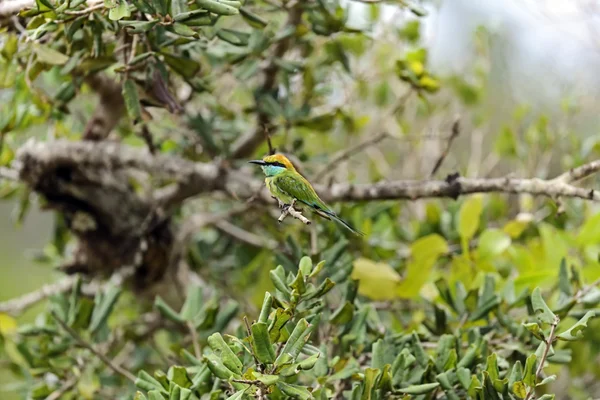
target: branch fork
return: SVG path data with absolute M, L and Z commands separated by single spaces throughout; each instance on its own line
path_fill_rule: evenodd
M 302 215 L 302 213 L 294 208 L 295 202 L 296 204 L 296 199 L 293 199 L 292 203 L 288 205 L 280 203 L 280 207 L 282 208 L 282 212 L 278 220 L 280 223 L 289 215 L 299 220 L 303 223 L 307 225 L 311 224 L 311 221 Z

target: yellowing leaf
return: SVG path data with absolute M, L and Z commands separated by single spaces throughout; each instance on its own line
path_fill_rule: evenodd
M 443 237 L 437 234 L 431 234 L 418 239 L 411 244 L 411 257 L 414 261 L 418 261 L 430 258 L 436 259 L 449 251 L 447 243 Z
M 439 81 L 429 76 L 424 76 L 420 78 L 419 83 L 420 86 L 428 91 L 433 92 L 437 91 L 440 87 L 440 85 Z
M 479 236 L 478 251 L 478 255 L 480 259 L 490 259 L 503 253 L 511 244 L 511 239 L 507 234 L 497 229 L 487 229 Z
M 462 205 L 459 212 L 458 229 L 459 234 L 464 241 L 470 240 L 475 234 L 478 228 L 479 228 L 480 218 L 483 208 L 483 203 L 482 196 L 476 195 L 467 199 Z
M 0 334 L 5 335 L 9 335 L 15 332 L 17 328 L 17 323 L 15 319 L 11 316 L 5 313 L 0 313 Z
M 413 61 L 408 63 L 408 65 L 412 72 L 419 77 L 423 74 L 424 70 L 424 67 L 422 62 L 418 61 Z
M 358 292 L 362 295 L 370 298 L 374 300 L 389 300 L 397 297 L 397 292 L 401 279 L 397 272 L 390 266 L 384 263 L 380 263 L 364 258 L 357 258 L 353 264 L 352 279 L 359 280 Z
M 528 221 L 524 221 L 515 220 L 507 222 L 503 228 L 503 231 L 507 234 L 513 239 L 514 239 L 518 238 L 527 227 L 528 227 L 529 223 Z
M 582 245 L 597 244 L 600 240 L 600 212 L 590 218 L 588 218 L 582 227 L 577 236 L 577 244 Z
M 446 241 L 440 236 L 436 234 L 432 234 L 416 240 L 411 246 L 411 261 L 407 264 L 406 274 L 398 289 L 398 296 L 404 298 L 411 298 L 417 296 L 424 284 L 428 281 L 431 270 L 440 256 L 448 252 L 448 246 Z

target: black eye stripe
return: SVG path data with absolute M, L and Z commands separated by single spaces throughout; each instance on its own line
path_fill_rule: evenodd
M 267 165 L 276 166 L 284 168 L 286 168 L 286 167 L 283 163 L 277 162 L 267 162 Z

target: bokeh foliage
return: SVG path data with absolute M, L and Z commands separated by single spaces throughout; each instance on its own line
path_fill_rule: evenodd
M 12 371 L 9 385 L 25 398 L 43 399 L 66 387 L 62 398 L 208 399 L 249 397 L 290 398 L 527 398 L 557 391 L 574 398 L 597 396 L 599 375 L 597 320 L 591 318 L 598 309 L 600 214 L 582 202 L 568 203 L 567 213 L 560 213 L 550 200 L 487 195 L 450 201 L 432 200 L 413 204 L 385 201 L 338 206 L 340 213 L 368 235 L 364 241 L 323 222 L 313 232 L 290 218 L 280 227 L 267 208 L 231 218 L 231 222 L 265 239 L 261 244 L 242 242 L 219 227 L 206 227 L 195 234 L 186 262 L 211 285 L 203 289 L 192 285 L 179 312 L 158 297 L 154 303 L 138 302 L 131 293 L 116 287 L 105 288 L 93 298 L 83 295 L 78 284 L 69 295 L 53 297 L 33 323 L 25 323 L 0 313 L 0 366 Z M 458 103 L 466 111 L 473 137 L 482 136 L 491 158 L 527 176 L 574 167 L 598 152 L 594 139 L 582 140 L 560 123 L 522 107 L 498 127 L 486 121 L 485 66 L 473 76 L 440 81 L 427 68 L 427 51 L 420 46 L 418 5 L 398 0 L 398 11 L 412 16 L 391 32 L 392 40 L 381 40 L 373 34 L 382 9 L 378 4 L 366 6 L 367 26 L 353 27 L 347 9 L 337 1 L 109 1 L 102 3 L 37 1 L 33 9 L 19 13 L 19 28 L 3 24 L 0 39 L 0 132 L 2 136 L 0 166 L 9 166 L 19 145 L 30 136 L 79 140 L 95 107 L 88 77 L 101 71 L 121 84 L 126 113 L 115 135 L 131 146 L 148 146 L 148 130 L 156 151 L 197 161 L 232 158 L 241 137 L 258 129 L 269 132 L 276 148 L 292 153 L 308 176 L 320 170 L 331 155 L 364 138 L 389 129 L 392 138 L 328 173 L 337 180 L 364 181 L 421 176 L 433 166 L 431 143 L 418 135 L 437 129 L 437 142 L 444 142 L 443 128 Z M 59 214 L 53 239 L 37 256 L 50 267 L 67 259 L 72 238 Z M 19 184 L 1 181 L 0 193 L 18 202 L 17 221 L 41 201 Z M 191 202 L 175 216 L 181 222 L 196 211 L 220 213 L 240 200 L 205 197 Z M 488 174 L 497 164 L 480 166 L 467 156 L 474 150 L 459 141 L 456 156 L 445 163 L 463 172 Z M 111 368 L 77 340 L 79 338 L 137 377 L 133 380 Z M 263 139 L 251 155 L 263 155 L 268 149 Z M 554 146 L 569 149 L 558 157 L 551 152 Z M 565 102 L 564 115 L 577 112 Z

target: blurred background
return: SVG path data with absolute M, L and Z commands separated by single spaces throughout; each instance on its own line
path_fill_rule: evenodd
M 394 137 L 393 141 L 366 149 L 364 158 L 374 165 L 375 171 L 369 170 L 370 174 L 391 179 L 427 179 L 435 160 L 446 145 L 453 121 L 460 117 L 461 131 L 441 169 L 436 176 L 439 180 L 454 170 L 471 177 L 498 176 L 510 172 L 520 176 L 548 177 L 586 160 L 600 157 L 599 112 L 600 72 L 600 1 L 584 0 L 507 0 L 501 1 L 447 0 L 412 2 L 413 12 L 390 5 L 374 5 L 347 0 L 346 4 L 353 26 L 368 27 L 375 41 L 367 43 L 347 39 L 342 43 L 351 55 L 353 80 L 350 86 L 342 75 L 332 85 L 329 105 L 342 104 L 364 116 L 359 135 L 350 140 L 358 142 L 367 136 L 388 130 Z M 58 277 L 49 266 L 36 264 L 32 257 L 52 238 L 53 214 L 40 211 L 35 203 L 22 223 L 16 223 L 19 205 L 12 200 L 0 202 L 0 301 L 34 290 Z M 425 49 L 426 67 L 439 82 L 441 91 L 425 100 L 407 91 L 407 85 L 395 79 L 396 60 L 408 54 L 407 60 Z M 323 140 L 336 144 L 334 148 L 345 148 L 346 132 L 340 127 Z M 418 216 L 426 211 L 421 201 L 407 206 L 409 214 Z M 336 181 L 350 180 L 350 171 L 340 166 L 335 173 Z M 532 206 L 522 200 L 515 211 L 531 210 Z M 91 101 L 80 107 L 89 111 L 94 108 Z M 30 134 L 40 134 L 40 125 L 32 127 Z M 33 310 L 21 317 L 26 320 L 36 314 Z M 3 394 L 0 390 L 0 399 L 11 399 Z M 422 18 L 415 17 L 415 13 L 427 15 Z M 322 149 L 320 141 L 312 146 Z M 321 160 L 329 156 L 321 152 Z

